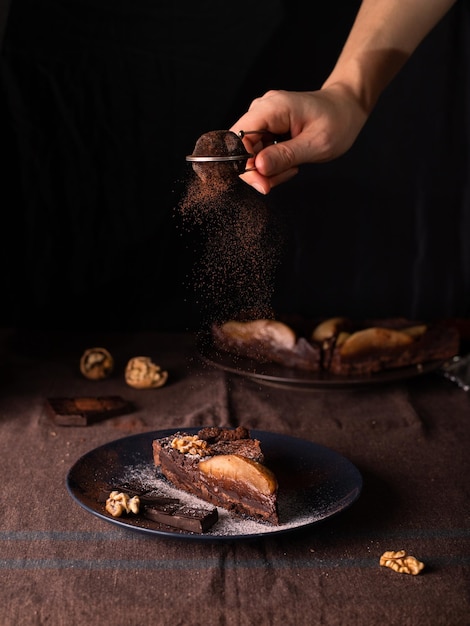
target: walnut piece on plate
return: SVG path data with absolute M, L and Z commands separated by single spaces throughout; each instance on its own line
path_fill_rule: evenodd
M 140 500 L 137 495 L 130 497 L 128 494 L 116 491 L 112 491 L 106 501 L 106 511 L 114 517 L 119 517 L 124 513 L 132 513 L 136 514 L 139 512 L 140 504 Z

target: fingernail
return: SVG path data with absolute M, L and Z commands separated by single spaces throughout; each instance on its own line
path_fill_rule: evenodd
M 264 195 L 266 195 L 266 192 L 262 186 L 258 183 L 253 183 L 253 185 L 252 185 L 255 190 Z

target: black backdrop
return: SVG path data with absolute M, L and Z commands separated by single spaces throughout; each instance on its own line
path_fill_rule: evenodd
M 230 126 L 245 110 L 251 100 L 269 88 L 302 89 L 319 88 L 334 64 L 360 1 L 333 0 L 306 8 L 295 0 L 229 4 L 213 1 L 164 3 L 146 0 L 112 2 L 108 0 L 12 0 L 1 53 L 0 117 L 2 169 L 2 323 L 23 326 L 180 329 L 198 327 L 200 310 L 189 279 L 199 252 L 195 233 L 182 228 L 176 208 L 184 189 L 188 166 L 184 159 L 201 133 Z M 470 28 L 468 0 L 461 0 L 429 36 L 384 94 L 354 148 L 332 163 L 305 166 L 294 180 L 273 191 L 266 201 L 282 217 L 286 244 L 273 298 L 276 310 L 314 316 L 330 315 L 373 316 L 403 315 L 428 319 L 470 315 L 470 194 L 469 190 Z

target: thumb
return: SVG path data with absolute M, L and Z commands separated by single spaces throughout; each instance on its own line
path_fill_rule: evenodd
M 266 147 L 257 154 L 255 160 L 255 166 L 260 173 L 265 176 L 274 176 L 297 167 L 303 163 L 309 162 L 311 155 L 308 155 L 302 142 L 293 138 Z

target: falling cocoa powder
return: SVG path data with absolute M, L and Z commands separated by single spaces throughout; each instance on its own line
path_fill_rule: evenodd
M 198 162 L 193 164 L 186 186 L 185 194 L 178 207 L 186 227 L 198 230 L 203 242 L 203 249 L 199 260 L 192 274 L 192 283 L 205 323 L 220 322 L 229 319 L 253 319 L 273 316 L 271 303 L 276 269 L 278 263 L 282 240 L 276 218 L 267 206 L 264 197 L 240 179 L 239 174 L 244 170 L 247 154 L 242 142 L 235 134 L 228 131 L 214 131 L 200 137 L 193 154 L 212 155 L 240 155 L 240 160 L 220 162 Z

